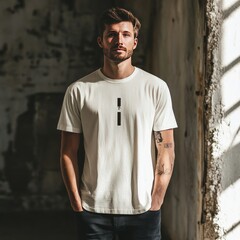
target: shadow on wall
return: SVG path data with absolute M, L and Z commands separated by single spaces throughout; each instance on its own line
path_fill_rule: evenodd
M 14 202 L 17 209 L 26 208 L 33 209 L 52 208 L 51 204 L 47 196 L 52 195 L 63 195 L 63 191 L 65 192 L 61 178 L 59 168 L 59 158 L 60 138 L 59 133 L 56 129 L 58 119 L 63 98 L 63 93 L 41 93 L 29 96 L 28 101 L 28 110 L 18 117 L 15 139 L 13 143 L 10 143 L 7 152 L 4 153 L 5 159 L 5 175 L 13 196 L 26 197 L 25 202 Z M 31 196 L 36 196 L 33 200 L 27 203 L 27 198 L 31 199 Z M 44 196 L 46 201 L 39 199 Z M 10 201 L 9 204 L 14 203 Z
M 236 229 L 240 226 L 240 221 L 235 224 L 231 226 L 231 228 L 226 231 L 224 235 L 226 236 L 230 233 Z
M 234 184 L 239 178 L 240 180 L 240 175 L 239 168 L 240 170 L 239 163 L 240 145 L 240 143 L 233 147 L 223 154 L 223 159 L 225 159 L 223 164 L 223 168 L 222 170 L 224 174 L 223 173 L 222 180 L 222 190 L 223 190 L 227 189 L 230 185 Z M 239 133 L 239 128 L 238 131 Z
M 224 161 L 221 170 L 222 176 L 221 183 L 222 187 L 219 199 L 219 222 L 223 230 L 223 239 L 239 239 L 240 229 L 240 220 L 239 213 L 240 207 L 239 203 L 240 177 L 240 167 L 239 163 L 240 149 L 240 126 L 239 119 L 240 115 L 239 80 L 239 66 L 240 62 L 239 49 L 239 38 L 240 36 L 237 31 L 236 24 L 239 20 L 240 1 L 239 0 L 232 4 L 226 0 L 221 3 L 229 7 L 223 12 L 223 25 L 222 30 L 223 34 L 222 49 L 222 60 L 226 65 L 222 67 L 222 92 L 224 96 L 223 103 L 227 109 L 224 113 L 224 120 L 225 122 L 223 126 L 224 132 L 223 140 L 222 140 L 224 148 L 226 149 L 220 157 Z
M 227 188 L 239 179 L 240 179 L 240 175 L 239 168 L 240 170 L 239 164 L 240 144 L 240 143 L 232 147 L 232 146 L 236 140 L 236 139 L 239 135 L 240 131 L 240 124 L 233 136 L 231 141 L 229 150 L 224 153 L 222 157 L 224 160 L 225 158 L 223 165 L 223 172 L 229 174 L 223 174 L 222 179 L 222 188 L 223 190 Z M 235 111 L 240 111 L 240 101 L 235 104 L 229 109 L 225 112 L 225 118 Z
M 234 142 L 238 136 L 240 132 L 240 124 L 234 135 L 230 144 L 229 150 L 224 153 L 222 157 L 224 160 L 223 168 L 223 172 L 229 174 L 223 174 L 222 179 L 222 188 L 223 190 L 227 188 L 239 179 L 240 179 L 239 166 L 239 164 L 240 144 L 238 144 L 233 147 L 232 146 Z M 222 67 L 222 76 L 230 71 L 240 63 L 240 56 L 238 56 L 232 61 L 227 65 Z M 223 20 L 226 21 L 240 6 L 240 1 L 237 1 L 237 2 L 223 12 Z M 224 117 L 227 118 L 235 111 L 240 111 L 239 109 L 240 105 L 240 101 L 239 101 L 235 104 L 225 112 Z
M 229 8 L 223 12 L 223 17 L 225 21 L 239 6 L 240 8 L 240 1 L 238 1 Z

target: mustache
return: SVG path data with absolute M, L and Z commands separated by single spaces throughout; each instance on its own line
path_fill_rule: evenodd
M 112 50 L 122 50 L 124 51 L 128 50 L 124 47 L 119 46 L 115 46 L 110 49 Z

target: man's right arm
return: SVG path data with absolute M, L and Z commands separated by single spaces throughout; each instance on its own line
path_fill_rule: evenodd
M 62 131 L 61 136 L 61 143 L 60 162 L 62 177 L 67 190 L 71 205 L 74 211 L 83 211 L 82 207 L 80 194 L 79 189 L 79 179 L 78 160 L 77 156 L 78 154 L 78 150 L 80 142 L 80 135 L 81 134 Z

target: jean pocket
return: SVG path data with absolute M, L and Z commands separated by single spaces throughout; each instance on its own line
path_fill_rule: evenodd
M 82 211 L 74 211 L 74 213 L 76 216 L 80 216 L 80 215 L 84 214 L 85 211 L 84 210 Z
M 154 214 L 159 213 L 160 213 L 161 209 L 157 210 L 148 210 L 149 213 L 154 213 L 152 214 L 156 213 Z

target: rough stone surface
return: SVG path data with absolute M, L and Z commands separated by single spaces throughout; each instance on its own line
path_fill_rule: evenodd
M 222 18 L 220 1 L 216 1 L 208 0 L 206 7 L 207 35 L 207 55 L 206 80 L 205 84 L 206 88 L 205 101 L 205 177 L 204 181 L 205 186 L 203 212 L 203 225 L 204 239 L 219 239 L 219 227 L 217 223 L 218 219 L 219 206 L 218 201 L 219 194 L 221 190 L 221 175 L 222 159 L 218 155 L 218 153 L 221 148 L 219 141 L 220 136 L 222 135 L 220 127 L 223 119 L 223 112 L 222 110 L 220 80 L 221 76 L 220 53 L 220 46 L 221 26 Z

